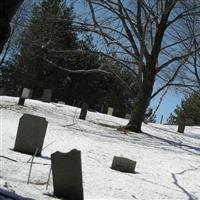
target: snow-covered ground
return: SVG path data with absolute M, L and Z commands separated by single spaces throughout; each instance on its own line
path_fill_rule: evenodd
M 50 155 L 56 151 L 67 152 L 75 148 L 81 150 L 82 156 L 83 181 L 84 193 L 85 199 L 117 199 L 121 200 L 126 199 L 141 199 L 149 200 L 154 199 L 195 200 L 200 199 L 200 127 L 186 127 L 185 134 L 177 134 L 177 126 L 171 126 L 156 124 L 144 124 L 142 128 L 144 134 L 132 133 L 124 134 L 123 132 L 117 131 L 116 127 L 120 125 L 125 125 L 128 121 L 123 119 L 89 111 L 85 121 L 78 119 L 79 115 L 80 109 L 66 105 L 51 103 L 44 103 L 39 101 L 27 100 L 24 107 L 17 105 L 18 98 L 6 97 L 0 97 L 1 120 L 0 139 L 0 183 L 1 188 L 11 191 L 15 191 L 19 195 L 39 200 L 48 199 L 55 199 L 45 194 L 53 193 L 52 176 L 50 180 L 50 185 L 46 191 L 46 184 L 50 167 Z M 23 113 L 28 113 L 40 116 L 47 117 L 48 125 L 44 146 L 48 146 L 43 150 L 41 158 L 37 157 L 34 161 L 38 163 L 33 165 L 31 177 L 31 183 L 27 184 L 28 173 L 31 164 L 26 162 L 30 159 L 30 156 L 13 151 L 19 120 Z M 121 156 L 137 161 L 136 170 L 137 174 L 123 173 L 110 169 L 112 161 L 114 155 Z

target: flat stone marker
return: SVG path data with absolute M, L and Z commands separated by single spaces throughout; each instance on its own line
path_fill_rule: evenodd
M 27 99 L 31 99 L 32 98 L 33 90 L 32 89 L 24 88 L 23 89 L 21 97 Z
M 60 198 L 63 198 L 69 200 L 83 200 L 84 198 L 83 192 L 82 177 L 81 156 L 81 151 L 79 151 L 75 149 L 74 149 L 68 153 L 64 153 L 58 152 L 58 151 L 52 154 L 51 155 L 52 171 L 53 179 L 54 195 Z
M 45 102 L 51 102 L 52 96 L 52 90 L 50 89 L 44 89 L 43 96 L 42 95 L 42 100 Z
M 111 168 L 112 169 L 123 172 L 131 173 L 135 173 L 136 161 L 131 160 L 127 158 L 114 156 Z
M 108 107 L 108 111 L 107 114 L 112 116 L 113 114 L 114 109 L 112 107 Z
M 15 143 L 14 150 L 22 153 L 34 155 L 36 151 L 37 151 L 36 155 L 40 157 L 43 145 L 47 127 L 48 123 L 45 118 L 32 115 L 28 114 L 24 114 L 20 119 L 18 129 L 16 138 Z
M 83 103 L 82 105 L 80 114 L 79 119 L 85 120 L 87 115 L 88 105 L 89 104 Z

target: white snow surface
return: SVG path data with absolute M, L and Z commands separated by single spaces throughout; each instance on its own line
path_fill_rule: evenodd
M 48 103 L 32 100 L 26 100 L 24 107 L 17 105 L 18 98 L 4 96 L 0 98 L 1 119 L 0 140 L 0 187 L 9 191 L 14 191 L 19 195 L 39 200 L 56 199 L 45 194 L 53 194 L 53 184 L 51 175 L 50 184 L 46 191 L 46 184 L 50 167 L 50 155 L 56 151 L 67 152 L 75 148 L 81 150 L 82 162 L 84 197 L 87 200 L 91 199 L 96 200 L 109 200 L 113 199 L 124 200 L 132 200 L 136 199 L 143 200 L 159 200 L 163 199 L 186 200 L 196 200 L 200 199 L 200 127 L 195 126 L 191 127 L 187 127 L 184 134 L 177 133 L 177 126 L 173 126 L 157 124 L 143 124 L 142 128 L 143 134 L 129 132 L 126 134 L 117 130 L 116 126 L 122 126 L 127 124 L 128 120 L 115 117 L 95 112 L 88 112 L 86 121 L 78 119 L 80 111 L 80 109 L 66 105 L 53 103 Z M 32 156 L 13 151 L 19 120 L 24 113 L 45 117 L 48 122 L 48 126 L 45 139 L 44 146 L 48 146 L 42 152 L 42 157 L 36 157 L 33 161 L 41 164 L 34 164 L 32 170 L 31 179 L 31 183 L 27 184 L 28 175 L 30 167 L 30 163 L 26 163 Z M 112 162 L 113 156 L 121 156 L 137 161 L 136 174 L 124 173 L 110 169 Z M 18 161 L 16 162 L 7 159 L 6 157 Z

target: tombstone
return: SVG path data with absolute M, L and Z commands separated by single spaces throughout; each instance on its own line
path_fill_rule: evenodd
M 83 103 L 81 107 L 81 111 L 80 114 L 79 119 L 85 120 L 86 118 L 88 108 L 88 104 L 84 103 Z
M 18 103 L 18 105 L 20 105 L 24 106 L 25 100 L 25 98 L 20 97 Z
M 125 115 L 125 119 L 130 119 L 131 118 L 131 114 L 126 113 L 128 114 Z
M 108 111 L 107 114 L 112 116 L 113 114 L 114 109 L 112 107 L 108 107 Z
M 81 151 L 79 151 L 75 149 L 73 149 L 73 150 L 67 153 L 56 152 L 52 154 L 51 155 L 52 170 L 53 180 L 54 195 L 60 198 L 62 198 L 72 200 L 83 200 L 84 198 L 83 192 L 82 177 L 81 155 Z
M 50 89 L 44 89 L 43 96 L 42 97 L 42 101 L 47 102 L 51 102 L 52 96 L 52 90 Z
M 24 88 L 23 89 L 21 97 L 27 99 L 31 99 L 32 98 L 33 90 L 32 89 Z
M 185 123 L 183 122 L 179 122 L 178 127 L 178 131 L 176 132 L 183 133 L 184 133 L 185 127 Z
M 58 105 L 59 104 L 65 105 L 65 102 L 61 101 L 58 101 Z
M 5 93 L 5 87 L 1 87 L 0 90 L 0 96 L 3 96 Z
M 111 168 L 112 169 L 123 172 L 134 173 L 135 173 L 136 161 L 131 160 L 127 158 L 114 156 Z
M 14 150 L 22 153 L 34 155 L 36 151 L 36 156 L 40 156 L 41 154 L 42 149 L 46 132 L 47 127 L 48 123 L 45 118 L 32 115 L 28 114 L 24 114 L 20 119 L 18 129 L 16 138 L 15 143 Z

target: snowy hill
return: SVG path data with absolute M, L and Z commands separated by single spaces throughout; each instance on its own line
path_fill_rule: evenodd
M 130 133 L 126 134 L 116 130 L 117 126 L 126 124 L 128 120 L 93 112 L 88 112 L 86 121 L 78 120 L 80 109 L 66 105 L 51 103 L 44 103 L 39 101 L 27 100 L 24 107 L 17 105 L 18 98 L 4 97 L 0 97 L 1 120 L 0 145 L 0 180 L 1 188 L 11 191 L 15 191 L 19 195 L 39 200 L 48 199 L 56 199 L 45 194 L 53 192 L 52 177 L 47 191 L 46 184 L 50 167 L 50 155 L 56 151 L 67 152 L 75 148 L 81 150 L 82 156 L 83 181 L 84 193 L 85 199 L 120 199 L 143 199 L 147 200 L 152 199 L 182 199 L 197 200 L 200 196 L 200 127 L 186 127 L 185 134 L 177 134 L 177 126 L 169 126 L 157 124 L 153 124 L 143 125 L 142 129 L 145 134 Z M 23 113 L 27 113 L 45 117 L 49 123 L 45 139 L 44 148 L 41 158 L 37 157 L 33 166 L 31 177 L 31 183 L 27 184 L 28 173 L 31 164 L 26 162 L 30 159 L 30 156 L 13 151 L 19 120 Z M 137 174 L 123 173 L 110 169 L 112 161 L 114 155 L 121 156 L 137 161 L 136 170 Z

